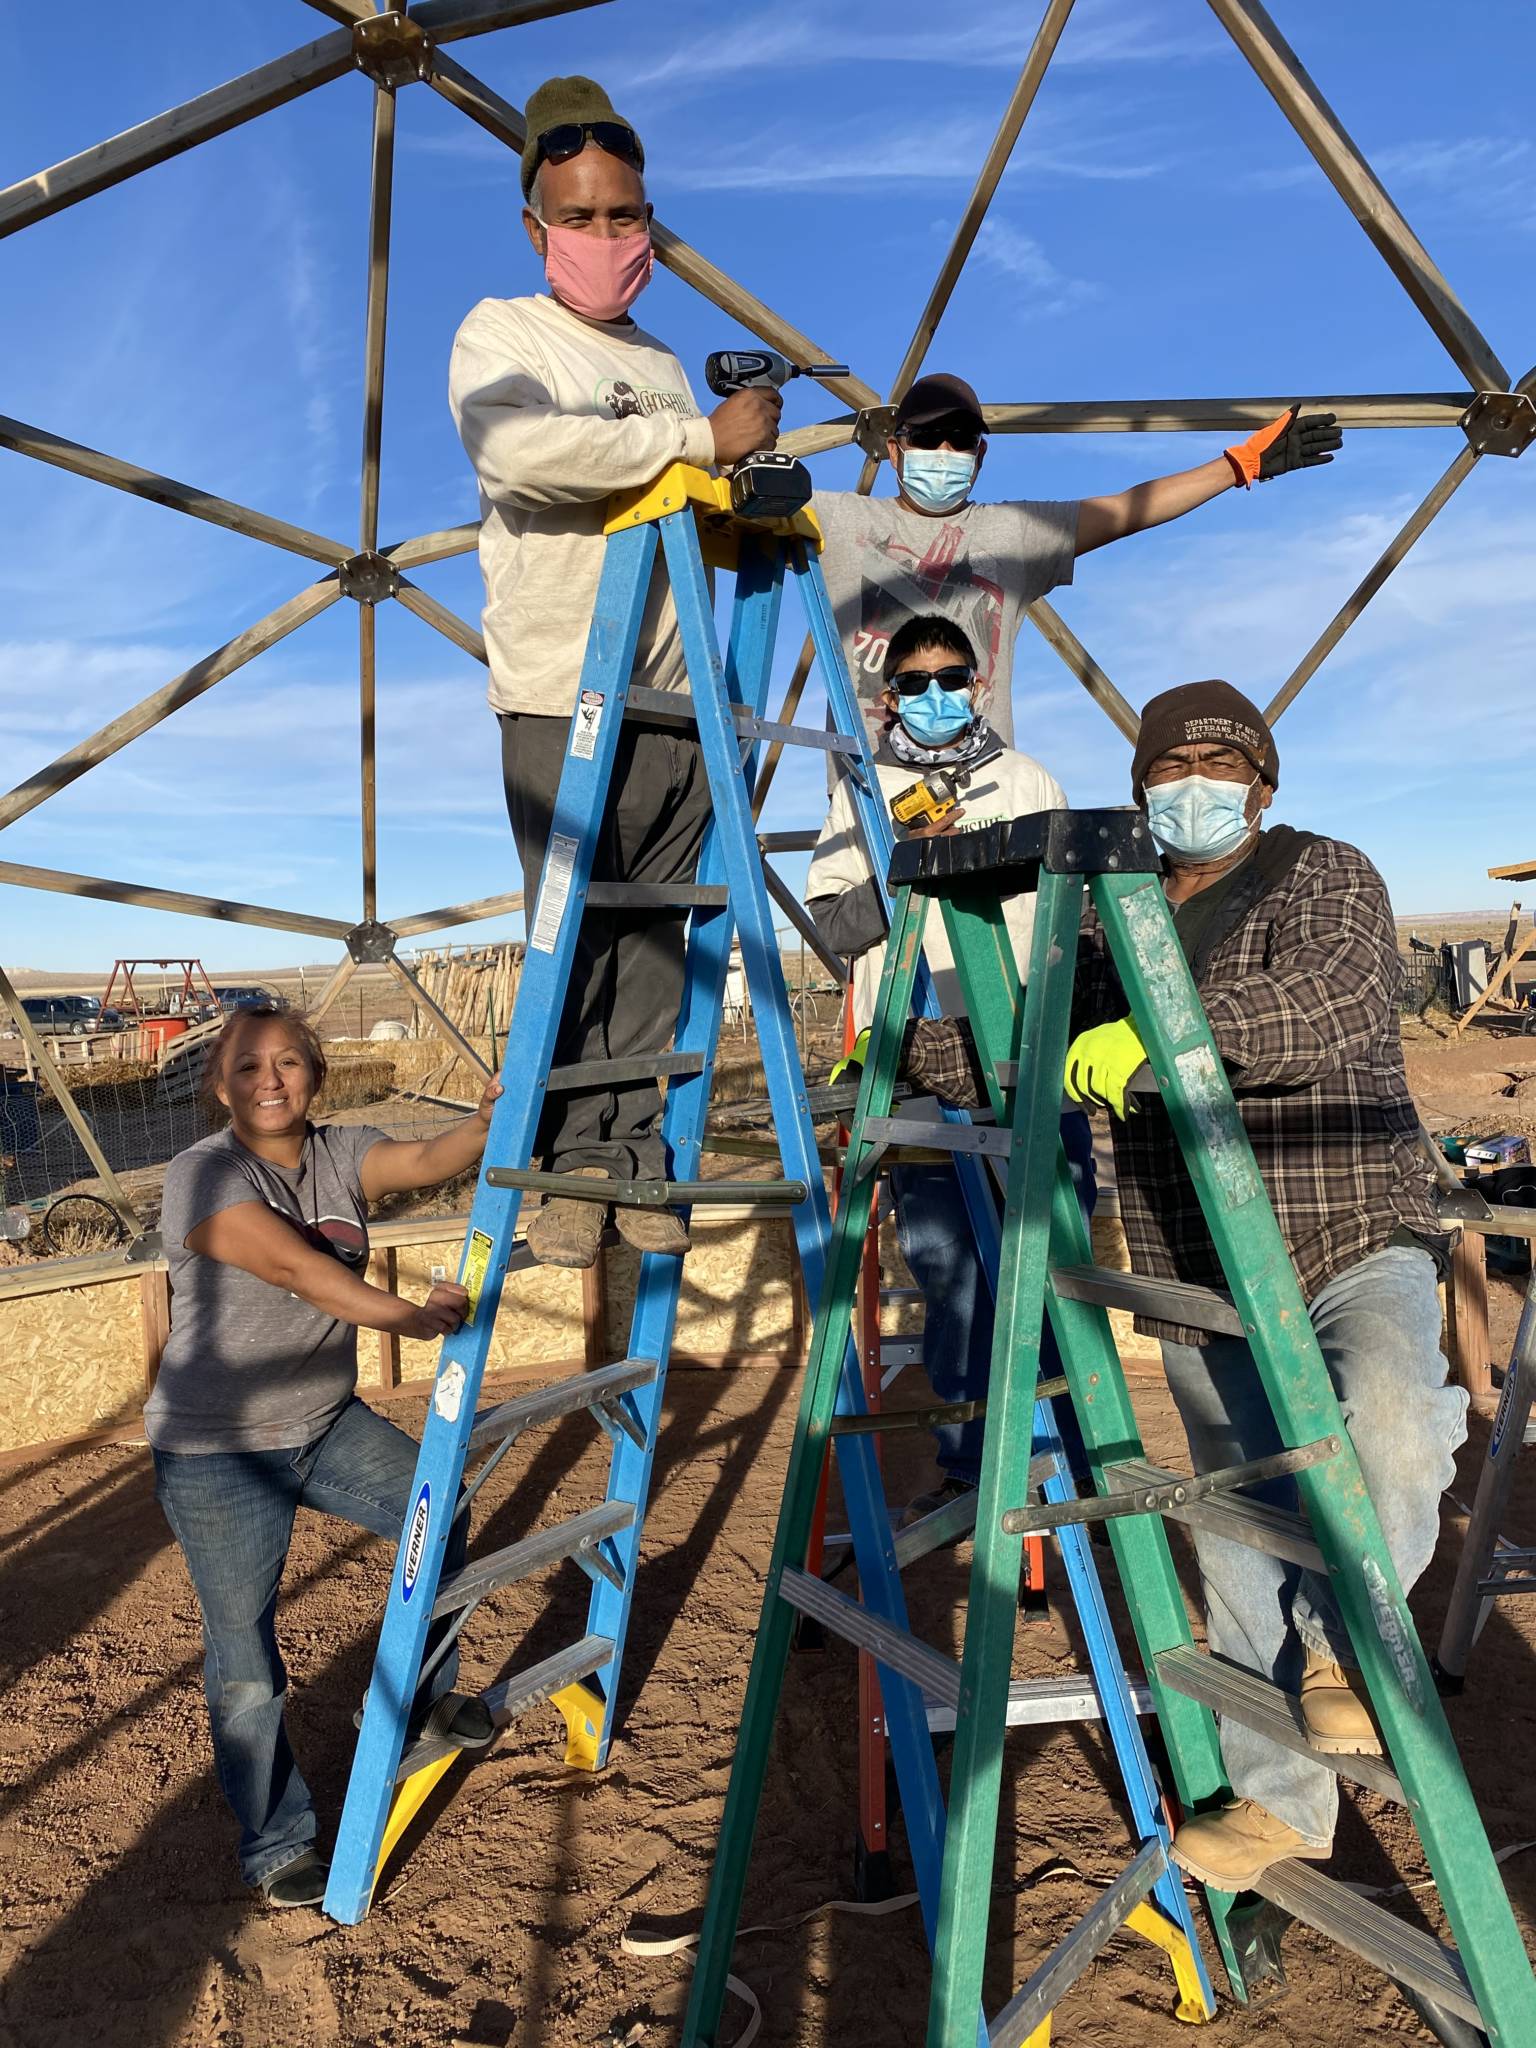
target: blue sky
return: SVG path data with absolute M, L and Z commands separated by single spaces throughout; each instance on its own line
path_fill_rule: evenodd
M 1454 389 L 1463 381 L 1201 0 L 1081 0 L 928 361 L 968 375 L 988 400 Z M 351 76 L 7 240 L 0 249 L 6 412 L 345 539 L 356 530 L 370 95 Z M 658 214 L 877 387 L 888 384 L 1012 85 L 1039 7 L 989 0 L 943 15 L 909 0 L 716 5 L 616 3 L 454 46 L 453 54 L 517 104 L 549 72 L 590 70 L 644 133 Z M 1486 867 L 1534 855 L 1530 773 L 1536 757 L 1536 452 L 1520 463 L 1487 459 L 1281 725 L 1283 816 L 1357 841 L 1381 864 L 1403 913 L 1498 905 Z M 348 917 L 358 914 L 355 614 L 341 604 L 2 836 L 0 857 Z M 8 787 L 309 581 L 304 561 L 7 454 L 0 456 L 0 722 Z M 1086 560 L 1059 609 L 1135 705 L 1169 683 L 1215 673 L 1266 699 L 1461 443 L 1445 431 L 1353 433 L 1338 464 L 1216 505 Z M 1526 98 L 1536 21 L 1519 0 L 1480 9 L 1481 41 L 1508 61 L 1447 62 L 1442 8 L 1428 0 L 1277 0 L 1277 19 L 1514 375 L 1536 358 L 1536 155 Z M 538 290 L 510 157 L 424 86 L 401 92 L 381 523 L 387 540 L 472 518 L 474 489 L 444 403 L 447 354 L 458 321 L 477 298 Z M 26 175 L 328 30 L 300 0 L 158 0 L 149 19 L 83 0 L 62 32 L 42 9 L 12 17 L 0 137 L 0 184 Z M 518 887 L 481 669 L 395 605 L 380 610 L 380 904 L 386 915 Z M 197 951 L 226 968 L 325 956 L 324 943 L 7 888 L 0 891 L 0 959 L 13 967 L 90 968 L 121 952 Z M 1028 626 L 1015 670 L 1017 734 L 1082 803 L 1124 801 L 1127 747 Z M 991 496 L 1075 497 L 1206 459 L 1216 437 L 1070 436 L 996 438 L 984 478 Z M 744 338 L 713 308 L 661 271 L 638 310 L 702 384 L 703 354 Z M 818 823 L 820 768 L 808 763 L 781 778 L 771 824 Z M 480 603 L 473 557 L 422 571 L 421 583 L 467 617 Z M 847 487 L 857 461 L 841 452 L 815 460 L 819 483 Z M 787 425 L 842 409 L 798 386 Z

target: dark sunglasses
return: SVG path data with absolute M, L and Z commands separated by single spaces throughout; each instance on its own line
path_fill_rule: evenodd
M 562 123 L 540 133 L 537 139 L 537 161 L 558 165 L 575 157 L 583 151 L 589 138 L 605 151 L 638 168 L 642 161 L 637 137 L 627 125 L 604 120 L 588 123 Z
M 946 445 L 960 452 L 974 452 L 984 435 L 984 427 L 972 418 L 961 416 L 908 426 L 900 430 L 900 438 L 907 446 L 930 452 Z
M 913 696 L 923 693 L 931 683 L 937 683 L 941 689 L 949 691 L 968 689 L 974 678 L 974 672 L 964 663 L 941 668 L 930 672 L 909 669 L 898 672 L 889 679 L 890 686 L 903 696 Z

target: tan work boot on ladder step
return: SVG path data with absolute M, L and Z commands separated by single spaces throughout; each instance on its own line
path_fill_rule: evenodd
M 594 1266 L 607 1218 L 607 1205 L 560 1196 L 549 1197 L 528 1221 L 523 1236 L 536 1263 L 583 1270 Z M 609 1179 L 601 1168 L 588 1166 L 574 1169 L 575 1177 Z
M 1301 1715 L 1310 1746 L 1323 1755 L 1383 1755 L 1383 1746 L 1373 1721 L 1363 1683 L 1358 1671 L 1347 1671 L 1331 1659 L 1305 1647 L 1305 1661 L 1300 1690 Z

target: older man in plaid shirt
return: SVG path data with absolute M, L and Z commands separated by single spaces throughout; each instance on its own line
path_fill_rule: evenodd
M 1167 859 L 1166 895 L 1402 1584 L 1410 1588 L 1434 1554 L 1439 1502 L 1465 1434 L 1466 1393 L 1448 1385 L 1436 1281 L 1445 1250 L 1404 1072 L 1395 1001 L 1402 973 L 1384 881 L 1360 851 L 1338 840 L 1262 824 L 1278 784 L 1278 750 L 1262 714 L 1229 684 L 1209 681 L 1167 691 L 1146 706 L 1132 770 L 1133 793 Z M 1221 1267 L 1160 1100 L 1142 1097 L 1127 1119 L 1125 1087 L 1144 1056 L 1096 919 L 1085 930 L 1067 1092 L 1110 1110 L 1121 1212 L 1136 1272 L 1220 1287 Z M 1324 1578 L 1225 1539 L 1196 1534 L 1211 1651 L 1296 1692 L 1311 1745 L 1319 1754 L 1380 1753 L 1380 1741 L 1352 1675 L 1350 1642 Z M 1337 1780 L 1328 1768 L 1230 1721 L 1221 1737 L 1233 1802 L 1184 1822 L 1173 1843 L 1176 1858 L 1202 1881 L 1231 1892 L 1251 1886 L 1274 1860 L 1330 1854 L 1337 1812 Z M 1138 1318 L 1138 1328 L 1157 1337 L 1198 1473 L 1282 1449 L 1251 1354 L 1243 1340 Z M 906 1060 L 926 1086 L 959 1101 L 955 1026 L 930 1022 L 913 1035 Z M 1294 1487 L 1287 1481 L 1254 1492 L 1280 1506 L 1296 1506 Z

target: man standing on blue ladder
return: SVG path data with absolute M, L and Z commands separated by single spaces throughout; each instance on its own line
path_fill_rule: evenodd
M 879 736 L 886 650 L 892 633 L 909 616 L 942 612 L 963 630 L 977 650 L 981 710 L 1001 740 L 1013 745 L 1012 667 L 1014 647 L 1029 604 L 1073 579 L 1075 559 L 1117 540 L 1178 518 L 1232 489 L 1330 461 L 1343 440 L 1332 413 L 1301 417 L 1294 406 L 1248 440 L 1187 471 L 1152 479 L 1115 494 L 1078 500 L 977 503 L 971 498 L 987 452 L 982 406 L 969 382 L 940 371 L 918 377 L 897 406 L 886 448 L 896 483 L 896 497 L 817 492 L 816 509 L 825 537 L 822 565 L 842 642 L 874 740 Z
M 775 443 L 780 404 L 776 391 L 739 391 L 702 418 L 677 357 L 629 315 L 653 264 L 641 140 L 590 78 L 549 79 L 530 96 L 521 172 L 524 228 L 549 284 L 548 294 L 480 301 L 457 332 L 450 369 L 450 407 L 479 481 L 489 700 L 500 721 L 506 799 L 530 912 L 537 896 L 603 560 L 605 503 L 613 492 L 650 483 L 672 463 L 726 464 Z M 672 1036 L 683 986 L 685 912 L 586 910 L 555 1051 L 557 1066 L 660 1055 Z M 686 732 L 634 717 L 625 720 L 593 871 L 594 883 L 690 883 L 711 805 L 700 743 Z M 537 1136 L 537 1162 L 554 1171 L 607 1178 L 664 1177 L 657 1084 L 651 1080 L 591 1086 L 551 1096 Z M 603 1205 L 555 1197 L 529 1218 L 525 1238 L 538 1261 L 572 1267 L 593 1265 L 606 1216 Z M 659 556 L 634 660 L 634 685 L 686 691 L 688 680 L 673 597 Z M 637 1249 L 681 1256 L 690 1247 L 683 1221 L 669 1210 L 618 1208 L 617 1230 Z

